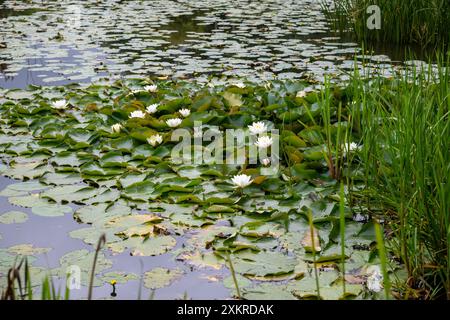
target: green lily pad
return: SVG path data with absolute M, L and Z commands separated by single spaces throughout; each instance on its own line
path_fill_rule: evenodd
M 56 202 L 63 203 L 79 201 L 95 196 L 97 194 L 97 190 L 91 187 L 87 187 L 83 185 L 69 185 L 65 186 L 58 186 L 48 190 L 47 190 L 40 194 L 42 198 L 48 198 Z
M 95 252 L 90 252 L 85 249 L 81 249 L 66 254 L 60 258 L 60 267 L 54 270 L 61 277 L 66 277 L 67 273 L 71 266 L 76 266 L 80 268 L 81 282 L 82 286 L 89 286 L 90 276 L 94 259 Z M 112 261 L 106 258 L 102 252 L 98 254 L 95 271 L 96 275 L 101 274 L 105 270 L 109 269 L 112 265 Z M 94 286 L 100 286 L 104 284 L 98 277 L 94 277 Z
M 54 217 L 63 216 L 72 212 L 72 208 L 66 205 L 52 204 L 50 203 L 46 205 L 40 205 L 32 207 L 32 212 L 37 215 L 45 217 Z
M 23 223 L 27 221 L 28 220 L 28 216 L 26 213 L 19 211 L 9 211 L 0 215 L 0 223 L 7 224 L 19 223 Z
M 16 245 L 9 248 L 8 247 L 8 252 L 14 254 L 18 255 L 29 256 L 46 253 L 50 251 L 52 249 L 50 248 L 39 248 L 35 247 L 31 244 L 22 244 L 20 245 Z
M 183 275 L 183 271 L 179 269 L 156 268 L 144 273 L 144 287 L 151 289 L 157 289 L 165 287 L 169 285 L 174 281 L 179 278 Z
M 4 196 L 8 197 L 13 196 L 20 196 L 29 194 L 29 192 L 33 191 L 37 191 L 47 189 L 48 187 L 44 185 L 37 181 L 31 181 L 29 182 L 22 182 L 14 184 L 9 185 L 4 189 L 0 192 L 0 196 Z
M 251 251 L 241 251 L 232 255 L 231 259 L 236 272 L 246 275 L 261 276 L 261 277 L 268 276 L 279 275 L 293 272 L 297 264 L 296 259 L 278 252 L 264 252 L 254 253 Z
M 101 203 L 100 204 L 84 206 L 76 210 L 74 214 L 74 218 L 84 223 L 92 224 L 100 220 L 105 221 L 110 219 L 114 217 L 125 216 L 131 214 L 131 208 L 123 204 L 117 203 L 113 204 Z
M 290 292 L 286 290 L 286 285 L 277 285 L 266 283 L 261 284 L 250 288 L 244 288 L 241 293 L 244 298 L 248 300 L 295 300 L 295 298 Z
M 107 283 L 111 283 L 111 281 L 115 281 L 120 284 L 123 284 L 129 282 L 127 281 L 137 280 L 139 279 L 138 275 L 134 274 L 135 273 L 118 272 L 112 271 L 114 272 L 108 272 L 103 274 L 101 278 L 101 280 Z
M 167 252 L 171 249 L 176 245 L 176 241 L 173 237 L 169 236 L 160 236 L 156 237 L 152 237 L 148 238 L 140 237 L 130 237 L 123 241 L 108 244 L 108 247 L 115 253 L 121 253 L 128 249 L 130 250 L 131 255 L 136 256 L 154 256 L 163 254 Z

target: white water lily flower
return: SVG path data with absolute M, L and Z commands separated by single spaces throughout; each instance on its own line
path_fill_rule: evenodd
M 152 135 L 151 137 L 147 138 L 147 142 L 154 147 L 162 143 L 163 139 L 161 135 L 159 134 L 155 134 L 157 135 Z
M 123 127 L 120 123 L 117 123 L 111 126 L 111 128 L 112 132 L 115 133 L 119 133 Z
M 182 116 L 186 118 L 187 117 L 190 115 L 191 111 L 189 109 L 185 108 L 179 110 L 178 111 Z
M 182 120 L 179 118 L 172 118 L 174 119 L 170 119 L 166 120 L 166 124 L 170 127 L 172 128 L 177 127 L 181 124 Z
M 380 267 L 377 265 L 373 265 L 368 267 L 366 272 L 368 276 L 367 279 L 367 288 L 371 291 L 375 292 L 379 292 L 382 290 L 383 286 L 383 276 L 381 272 Z
M 256 146 L 263 149 L 266 148 L 270 147 L 273 143 L 273 139 L 271 137 L 267 136 L 260 136 L 255 143 Z
M 130 118 L 143 118 L 145 117 L 145 113 L 140 110 L 136 110 L 138 111 L 134 111 L 130 113 Z
M 235 176 L 231 179 L 234 185 L 239 188 L 244 188 L 249 185 L 254 181 L 250 179 L 252 178 L 251 177 L 245 174 L 240 174 L 242 175 L 237 175 Z
M 144 89 L 145 90 L 149 92 L 153 92 L 151 93 L 157 92 L 158 89 L 157 85 L 147 85 L 149 86 L 145 86 Z
M 251 134 L 255 135 L 263 133 L 267 131 L 267 127 L 264 122 L 260 121 L 261 122 L 253 122 L 251 126 L 250 124 L 248 127 L 250 131 Z
M 263 165 L 264 166 L 266 167 L 270 165 L 271 161 L 270 158 L 266 158 L 261 161 Z
M 147 113 L 152 114 L 156 112 L 159 105 L 157 104 L 153 104 L 149 105 L 146 109 Z
M 238 83 L 233 83 L 233 85 L 241 89 L 245 88 L 247 86 L 242 82 L 236 82 Z
M 306 91 L 299 91 L 298 93 L 297 91 L 296 98 L 302 98 L 306 97 L 307 93 Z
M 349 153 L 360 150 L 361 147 L 356 143 L 352 142 L 350 144 L 346 143 L 344 144 L 343 155 L 345 156 Z
M 353 151 L 358 150 L 360 148 L 358 144 L 353 142 L 351 142 L 349 146 L 346 143 L 346 148 L 347 146 L 350 152 Z
M 63 99 L 63 100 L 54 101 L 52 104 L 53 108 L 58 109 L 65 109 L 67 105 L 67 101 Z

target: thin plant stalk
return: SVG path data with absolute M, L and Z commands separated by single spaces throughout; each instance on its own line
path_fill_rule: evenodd
M 319 277 L 317 269 L 316 256 L 316 251 L 315 246 L 316 244 L 314 240 L 315 236 L 314 232 L 314 228 L 311 209 L 309 209 L 308 212 L 308 218 L 310 230 L 311 237 L 313 261 L 314 271 L 316 286 L 317 296 L 318 294 L 319 299 L 321 299 L 320 292 L 320 288 Z
M 343 293 L 345 296 L 346 290 L 345 267 L 345 211 L 344 186 L 343 182 L 341 182 L 340 187 L 340 230 L 341 252 L 341 267 L 343 282 Z
M 241 299 L 241 295 L 239 287 L 236 276 L 233 264 L 231 258 L 230 254 L 231 253 L 227 252 L 227 259 L 229 264 L 230 270 L 232 277 L 236 290 L 238 298 Z
M 389 278 L 389 275 L 387 271 L 387 263 L 386 252 L 384 244 L 383 235 L 382 229 L 379 223 L 375 223 L 375 230 L 377 242 L 378 251 L 381 265 L 381 268 L 383 276 L 383 283 L 386 299 L 390 299 L 390 290 L 391 286 Z
M 94 283 L 95 268 L 98 256 L 99 251 L 100 251 L 106 242 L 106 238 L 105 234 L 102 234 L 99 239 L 96 249 L 93 262 L 90 278 L 89 288 L 88 295 L 88 300 L 90 300 L 92 299 L 93 281 Z

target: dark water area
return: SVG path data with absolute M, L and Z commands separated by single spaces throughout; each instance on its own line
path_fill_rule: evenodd
M 57 2 L 43 3 L 38 1 L 24 2 L 4 1 L 0 6 L 0 17 L 3 27 L 0 31 L 0 88 L 24 88 L 28 85 L 61 85 L 71 83 L 95 81 L 106 76 L 110 78 L 159 76 L 174 78 L 187 78 L 206 83 L 211 76 L 243 77 L 251 81 L 259 82 L 274 79 L 298 79 L 306 77 L 322 80 L 326 75 L 346 79 L 344 73 L 355 68 L 354 58 L 361 55 L 361 46 L 350 37 L 340 37 L 331 31 L 328 23 L 321 10 L 320 1 L 309 0 L 293 1 L 263 1 L 258 4 L 239 0 L 231 1 L 208 1 L 204 3 L 167 1 L 153 2 L 124 2 L 110 0 L 100 3 L 93 1 L 73 1 L 66 5 Z M 393 70 L 387 70 L 386 65 L 395 68 L 406 58 L 405 49 L 391 46 L 378 46 L 373 53 L 365 55 L 367 63 L 365 67 L 373 71 L 382 68 L 381 74 L 390 75 Z M 412 48 L 417 59 L 425 57 L 416 48 Z M 361 62 L 357 62 L 356 68 L 362 68 Z
M 5 8 L 0 8 L 0 19 L 3 19 L 12 16 L 28 16 L 39 11 L 40 11 L 40 9 L 34 8 L 21 10 L 17 10 Z M 1 6 L 3 1 L 1 2 L 0 3 Z

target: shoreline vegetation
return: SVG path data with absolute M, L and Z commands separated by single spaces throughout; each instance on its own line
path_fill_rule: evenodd
M 245 203 L 255 192 L 271 199 L 280 199 L 288 205 L 309 196 L 300 190 L 321 186 L 327 191 L 324 199 L 335 199 L 336 207 L 324 216 L 324 211 L 309 210 L 292 205 L 288 211 L 273 212 L 262 222 L 251 222 L 259 227 L 277 221 L 295 224 L 300 217 L 307 229 L 305 239 L 287 248 L 298 254 L 313 274 L 298 273 L 290 290 L 295 298 L 327 298 L 328 288 L 321 288 L 323 272 L 318 272 L 319 264 L 332 264 L 338 273 L 333 286 L 343 287 L 343 294 L 331 295 L 337 298 L 365 298 L 430 299 L 449 298 L 450 292 L 450 216 L 450 139 L 450 77 L 445 63 L 441 63 L 438 74 L 415 70 L 407 74 L 388 79 L 382 77 L 367 79 L 355 72 L 346 85 L 335 85 L 327 81 L 318 87 L 304 81 L 275 81 L 260 85 L 243 82 L 221 86 L 203 86 L 186 82 L 134 79 L 117 82 L 111 85 L 95 84 L 81 89 L 76 86 L 45 88 L 32 87 L 28 91 L 10 90 L 4 94 L 0 108 L 3 132 L 7 127 L 22 133 L 27 130 L 34 134 L 27 147 L 1 144 L 6 154 L 24 157 L 46 153 L 54 159 L 54 143 L 65 145 L 79 160 L 69 159 L 63 154 L 52 166 L 70 165 L 63 170 L 80 176 L 93 187 L 110 175 L 125 172 L 124 159 L 132 162 L 136 172 L 149 169 L 169 173 L 168 153 L 161 150 L 172 147 L 166 136 L 169 129 L 163 123 L 181 108 L 190 110 L 189 115 L 179 123 L 181 127 L 191 128 L 194 118 L 226 128 L 250 126 L 256 120 L 271 122 L 280 132 L 281 164 L 279 175 L 269 178 L 261 176 L 257 166 L 227 168 L 215 166 L 216 183 L 229 190 L 224 183 L 231 174 L 248 174 L 256 183 L 232 195 L 233 203 L 216 203 L 191 195 L 169 200 L 164 192 L 141 181 L 125 189 L 124 197 L 129 200 L 155 199 L 202 206 L 205 213 L 202 219 L 212 219 L 210 209 L 239 216 L 252 215 Z M 216 235 L 208 245 L 215 256 L 232 269 L 235 298 L 254 298 L 249 289 L 240 287 L 244 274 L 258 271 L 243 267 L 240 253 L 255 258 L 267 249 L 255 248 L 243 243 L 248 237 L 280 239 L 276 231 L 243 233 L 243 224 L 239 242 L 234 234 L 224 240 Z M 119 141 L 113 149 L 121 149 L 121 154 L 89 155 L 93 143 L 107 148 L 109 141 Z M 157 102 L 160 110 L 144 119 L 128 119 L 128 113 L 142 110 Z M 358 235 L 371 234 L 362 242 L 347 234 L 355 225 L 355 221 L 364 221 Z M 145 140 L 156 131 L 161 134 L 159 151 L 155 153 Z M 382 281 L 376 285 L 385 292 L 369 293 L 371 277 Z M 42 298 L 56 298 L 52 291 L 46 277 Z M 107 127 L 118 119 L 125 130 L 109 133 Z M 301 285 L 311 278 L 314 293 L 302 293 Z M 189 180 L 179 182 L 179 192 L 192 191 Z M 351 257 L 365 252 L 363 262 L 356 267 Z M 50 102 L 47 97 L 59 95 L 68 103 Z M 355 272 L 368 269 L 379 264 L 380 269 L 373 274 Z M 64 123 L 77 124 L 77 132 L 71 132 Z M 355 278 L 366 284 L 355 291 Z M 107 235 L 105 247 L 116 248 Z M 323 225 L 331 227 L 325 241 Z M 281 274 L 293 275 L 294 269 L 285 269 Z M 77 123 L 87 117 L 91 118 L 92 123 Z M 55 194 L 53 200 L 65 200 L 64 196 Z M 141 156 L 129 159 L 139 149 Z M 14 177 L 15 169 L 4 173 Z M 325 254 L 332 247 L 334 257 Z M 354 250 L 365 243 L 363 251 Z
M 332 1 L 324 1 L 322 5 L 324 12 L 331 24 L 332 28 L 342 36 L 350 33 L 360 42 L 364 43 L 367 48 L 382 43 L 393 45 L 417 45 L 422 48 L 433 48 L 444 52 L 448 49 L 450 41 L 450 31 L 448 27 L 450 23 L 450 2 L 446 0 L 352 0 L 334 0 Z M 380 29 L 371 29 L 367 28 L 367 22 L 373 12 L 366 9 L 373 5 L 379 6 L 381 22 Z

